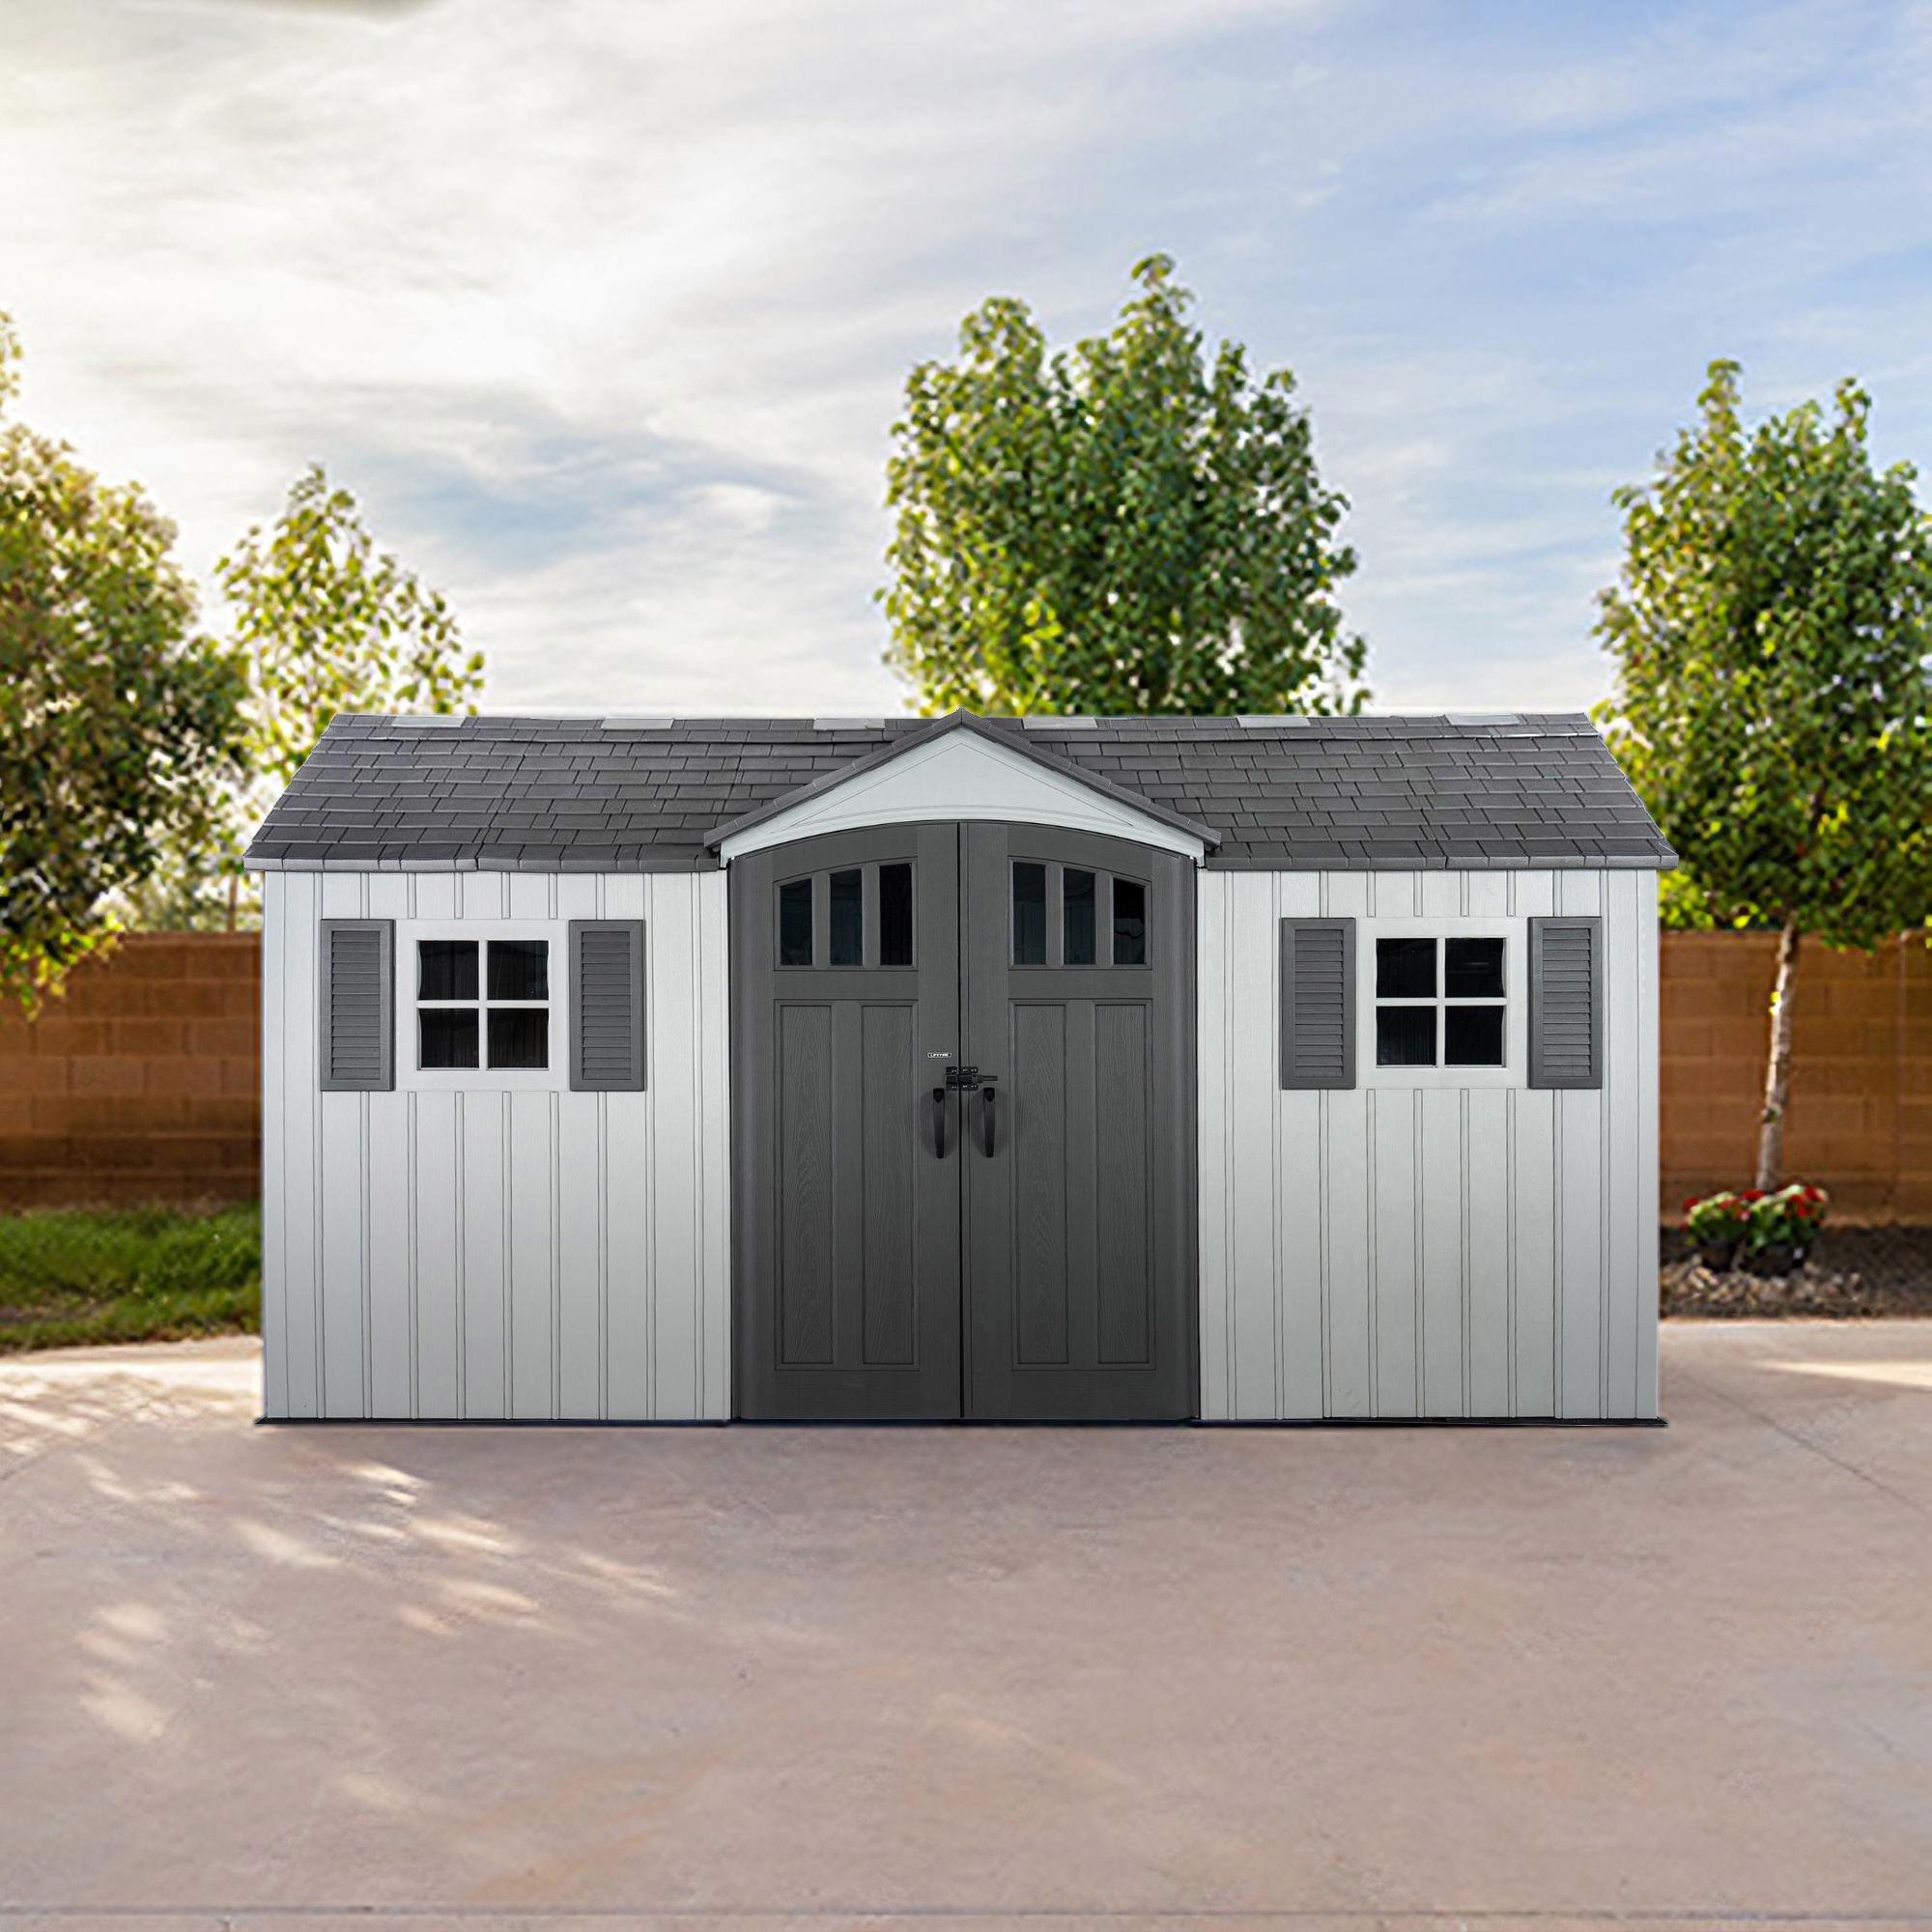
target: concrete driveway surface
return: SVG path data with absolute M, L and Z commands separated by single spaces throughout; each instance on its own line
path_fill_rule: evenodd
M 1932 1921 L 1932 1324 L 1668 1325 L 1663 1340 L 1668 1431 L 538 1430 L 254 1427 L 256 1356 L 242 1342 L 39 1356 L 0 1363 L 0 1927 L 554 1926 L 629 1921 L 657 1928 L 1207 1926 Z

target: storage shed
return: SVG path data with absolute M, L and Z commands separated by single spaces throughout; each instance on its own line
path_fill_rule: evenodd
M 1674 858 L 1585 717 L 980 718 L 934 721 L 338 717 L 249 847 L 265 892 L 265 1412 L 268 1416 L 578 1420 L 1650 1418 L 1657 1414 L 1657 872 Z

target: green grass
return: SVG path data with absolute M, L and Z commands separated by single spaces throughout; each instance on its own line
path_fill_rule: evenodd
M 0 1216 L 0 1353 L 80 1345 L 167 1340 L 225 1332 L 254 1332 L 260 1324 L 261 1216 L 258 1204 L 209 1208 L 46 1209 Z

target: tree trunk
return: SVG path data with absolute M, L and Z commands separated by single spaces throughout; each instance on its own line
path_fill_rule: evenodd
M 238 929 L 239 876 L 231 873 L 228 881 L 227 894 L 227 914 L 226 928 L 228 932 L 233 933 Z
M 1783 1162 L 1785 1121 L 1788 1103 L 1793 1025 L 1793 1005 L 1801 929 L 1789 922 L 1780 932 L 1775 984 L 1771 1004 L 1770 1040 L 1756 1173 L 1754 1186 L 1767 1192 L 1778 1188 Z

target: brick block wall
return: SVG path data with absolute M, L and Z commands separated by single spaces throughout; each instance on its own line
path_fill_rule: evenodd
M 13 1009 L 0 1009 L 0 1207 L 252 1197 L 259 1189 L 259 944 L 256 935 L 138 935 L 71 975 L 68 993 L 31 1026 Z M 1913 935 L 1866 958 L 1807 944 L 1801 956 L 1788 1171 L 1831 1187 L 1836 1211 L 1847 1218 L 1932 1223 L 1932 951 Z M 1748 1183 L 1754 1156 L 1775 941 L 1770 935 L 1670 933 L 1662 942 L 1662 1153 L 1663 1211 L 1673 1219 L 1686 1196 Z
M 14 1008 L 0 1009 L 0 1208 L 252 1198 L 259 1190 L 260 947 L 255 934 L 129 935 L 107 955 L 86 961 L 69 977 L 66 993 L 30 1023 Z
M 1932 954 L 1920 935 L 1908 935 L 1872 954 L 1839 953 L 1808 941 L 1801 950 L 1794 1013 L 1794 1071 L 1786 1148 L 1786 1174 L 1824 1183 L 1842 1218 L 1932 1223 Z M 1667 933 L 1661 948 L 1662 1207 L 1673 1217 L 1687 1197 L 1751 1181 L 1762 1094 L 1776 939 L 1765 933 Z

